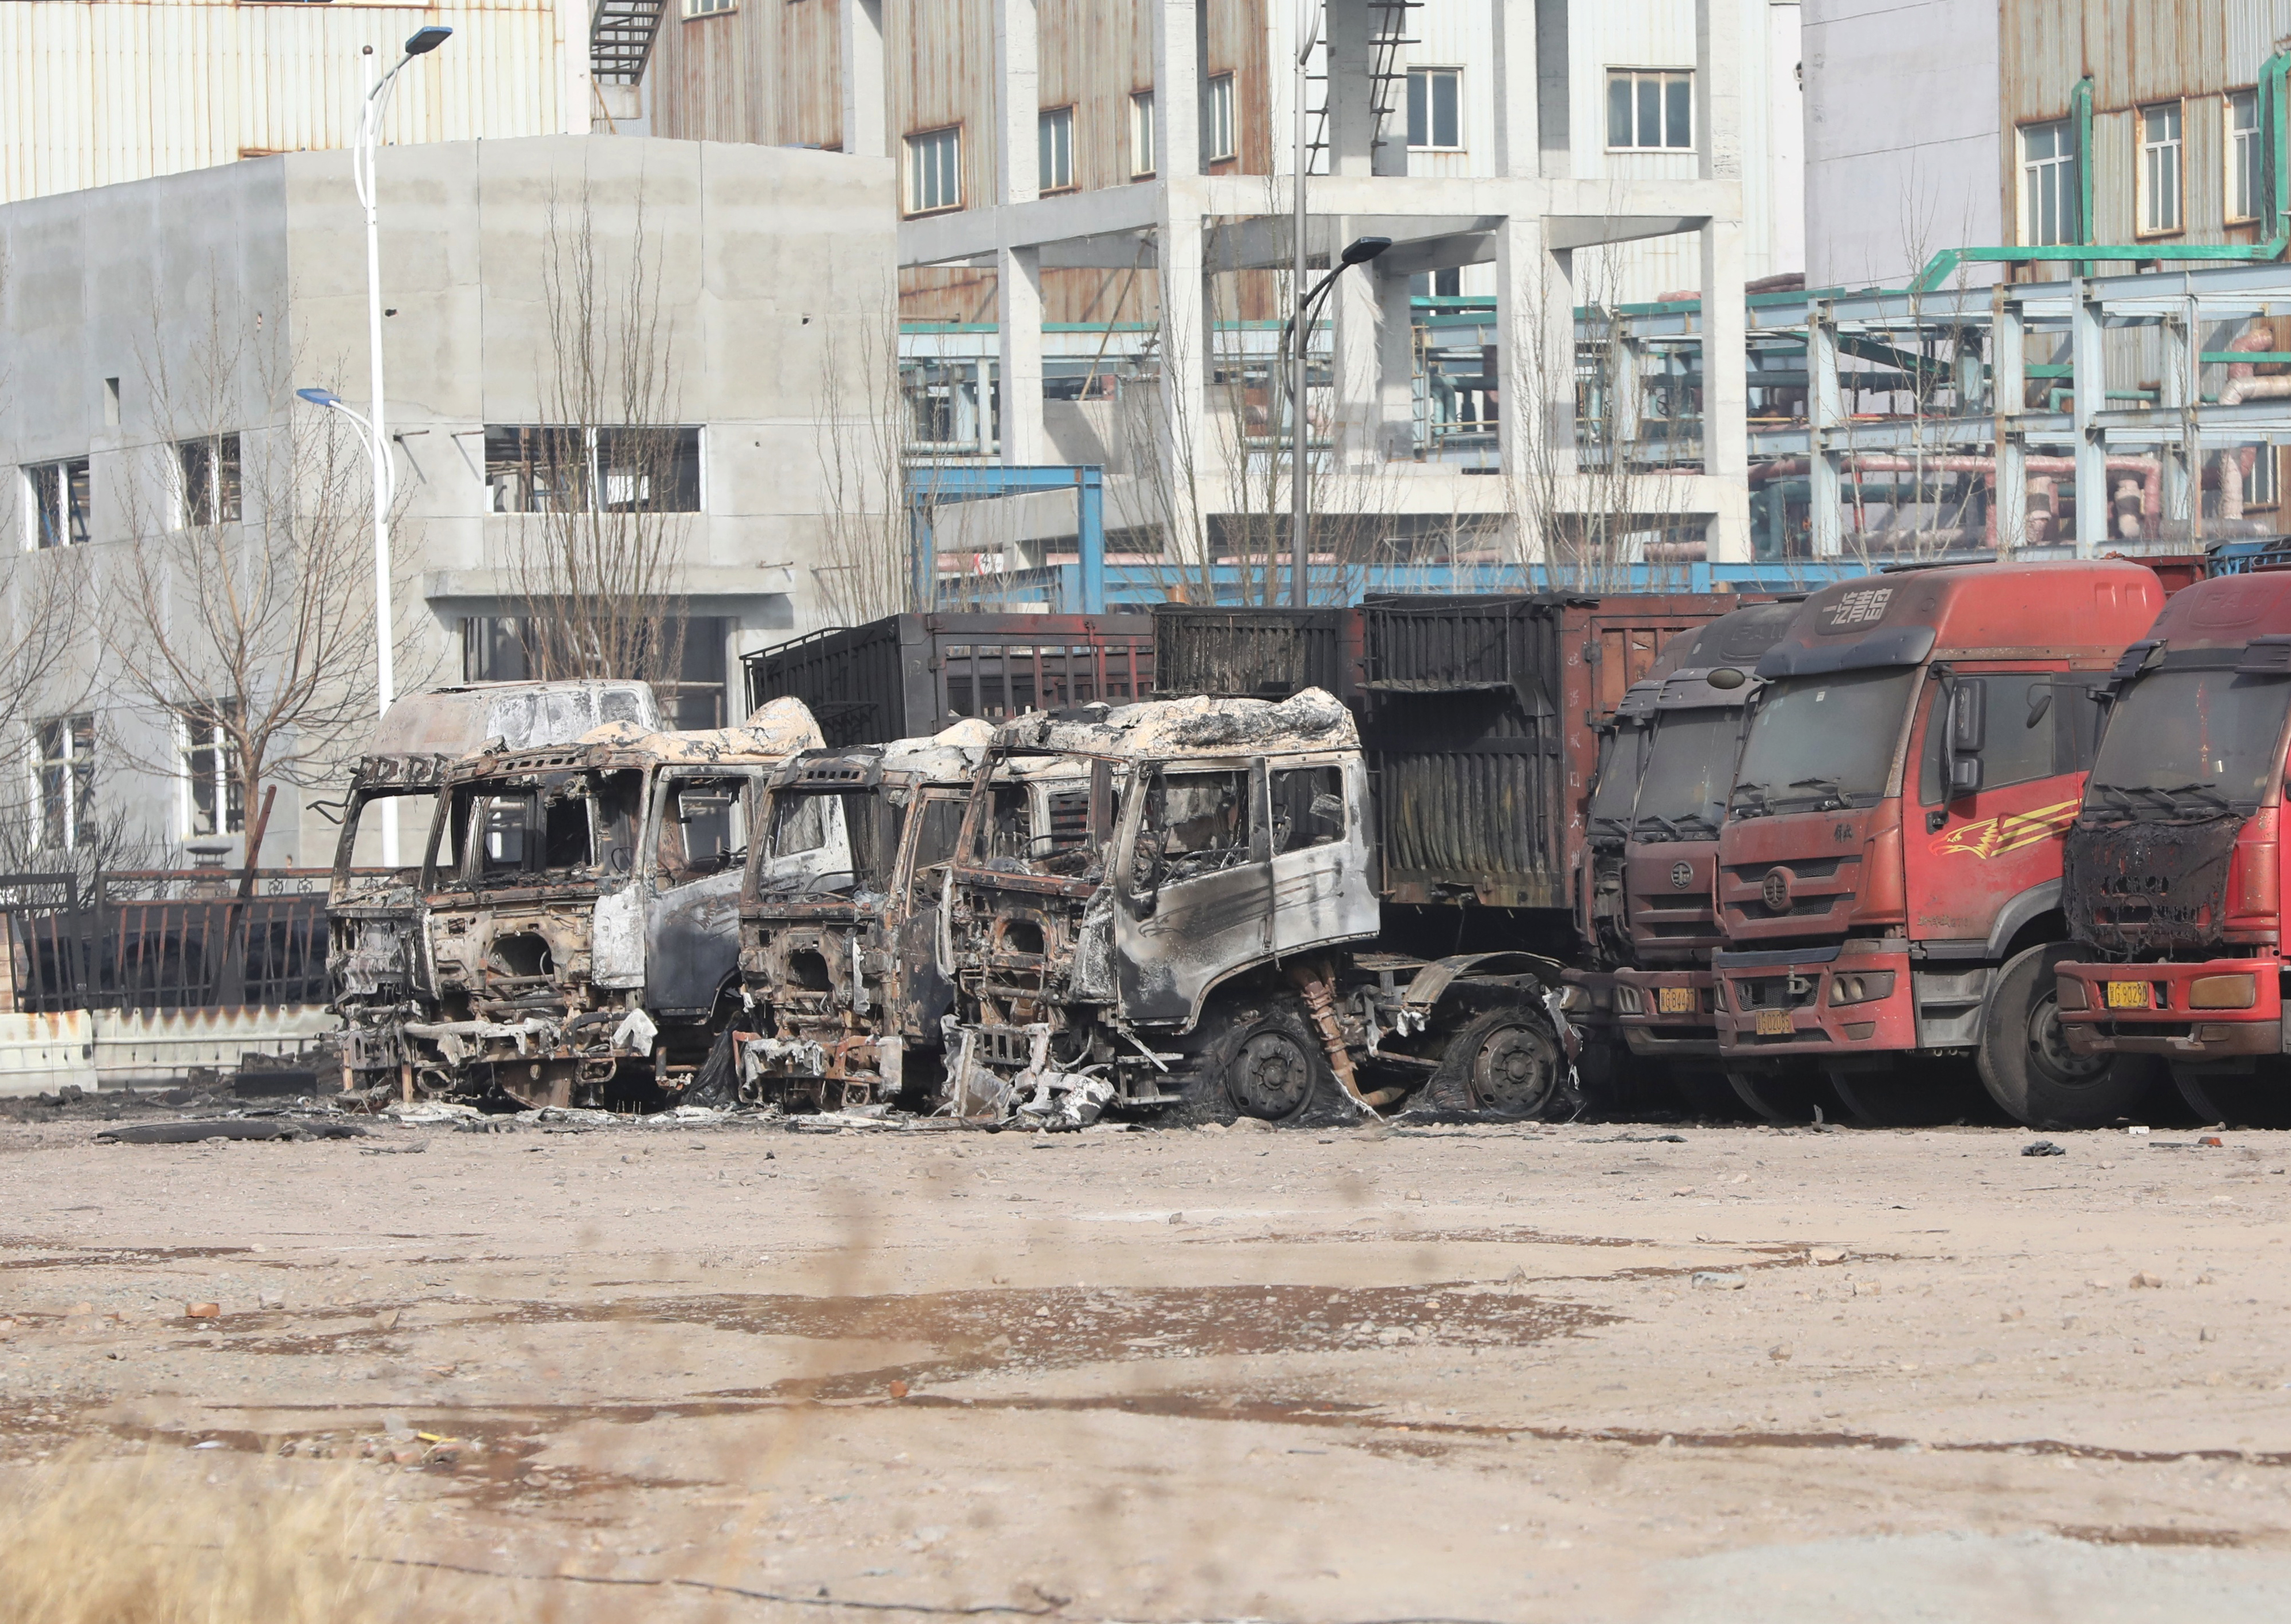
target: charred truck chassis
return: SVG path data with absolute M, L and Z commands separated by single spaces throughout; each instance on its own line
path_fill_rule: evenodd
M 1414 1095 L 1439 1106 L 1533 1115 L 1572 1092 L 1572 1036 L 1556 1009 L 1557 962 L 1522 952 L 1429 959 L 1373 952 L 1380 926 L 1366 768 L 1350 714 L 1319 689 L 1282 702 L 1194 699 L 1017 722 L 1003 728 L 975 784 L 956 858 L 953 923 L 960 1013 L 948 1018 L 945 1105 L 954 1114 L 1080 1126 L 1110 1107 L 1166 1108 L 1199 1119 L 1301 1122 L 1387 1109 Z M 1085 839 L 1041 858 L 1014 857 L 998 849 L 994 775 L 1026 756 L 1062 756 L 1087 768 Z

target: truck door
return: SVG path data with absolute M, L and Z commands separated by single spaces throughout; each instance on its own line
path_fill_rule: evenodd
M 653 844 L 654 875 L 645 908 L 647 1006 L 655 1015 L 703 1018 L 712 1009 L 718 993 L 736 971 L 738 947 L 738 908 L 755 775 L 663 772 L 655 800 L 657 834 Z
M 1366 805 L 1364 768 L 1361 763 L 1290 767 L 1275 762 L 1269 767 L 1273 926 L 1275 951 L 1286 954 L 1374 934 L 1379 927 L 1380 911 L 1369 869 L 1367 831 L 1358 811 Z M 1361 781 L 1347 784 L 1348 770 Z
M 902 984 L 899 1008 L 894 1012 L 904 1034 L 936 1044 L 940 1017 L 953 1007 L 952 950 L 943 938 L 942 904 L 944 887 L 965 815 L 967 797 L 958 791 L 925 792 L 909 814 L 904 868 L 907 879 L 894 949 Z
M 1926 684 L 1906 790 L 1915 792 L 1902 824 L 1910 935 L 1917 939 L 1985 943 L 2006 904 L 2032 888 L 2060 878 L 2062 839 L 2077 811 L 2092 753 L 2095 708 L 2088 699 L 2092 674 L 2026 671 L 1958 673 Z M 1959 777 L 1957 790 L 1949 787 L 1952 766 Z
M 1262 763 L 1251 768 L 1157 768 L 1141 787 L 1144 801 L 1131 837 L 1120 847 L 1121 905 L 1116 911 L 1117 985 L 1121 1012 L 1130 1021 L 1171 1024 L 1188 1020 L 1205 989 L 1234 969 L 1266 959 L 1273 947 L 1271 846 L 1265 807 L 1265 776 Z

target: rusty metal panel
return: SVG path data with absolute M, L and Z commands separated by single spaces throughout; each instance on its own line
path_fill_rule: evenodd
M 2135 176 L 2138 164 L 2136 116 L 2127 109 L 2111 112 L 2095 111 L 2093 122 L 2093 174 L 2094 240 L 2107 243 L 2130 243 L 2135 240 Z
M 1154 607 L 1155 692 L 1169 696 L 1202 695 L 1283 699 L 1306 687 L 1318 687 L 1351 704 L 1358 699 L 1361 614 L 1356 608 L 1244 609 L 1163 604 Z
M 932 0 L 883 6 L 886 90 L 895 153 L 902 161 L 902 202 L 905 199 L 904 136 L 953 125 L 961 128 L 961 165 L 964 207 L 978 207 L 992 203 L 995 163 L 993 0 Z
M 804 0 L 804 4 L 749 4 L 730 12 L 684 18 L 671 0 L 647 74 L 652 133 L 680 139 L 746 141 L 774 145 L 836 149 L 842 145 L 840 0 Z

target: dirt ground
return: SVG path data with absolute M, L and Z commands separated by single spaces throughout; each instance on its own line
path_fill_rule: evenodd
M 1593 1125 L 1277 1131 L 807 1132 L 735 1123 L 465 1130 L 381 1124 L 355 1140 L 166 1146 L 95 1144 L 96 1122 L 0 1124 L 0 1489 L 84 1448 L 151 1454 L 181 1495 L 290 1489 L 351 1472 L 379 1488 L 376 1558 L 455 1577 L 429 1616 L 830 1620 L 904 1612 L 1136 1620 L 2277 1620 L 2291 1614 L 2290 1138 L 2173 1130 L 2051 1136 L 2065 1154 L 2023 1156 L 2033 1134 L 1990 1128 L 1910 1132 Z

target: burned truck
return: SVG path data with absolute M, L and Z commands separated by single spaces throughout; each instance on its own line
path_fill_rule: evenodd
M 741 977 L 757 1027 L 739 1041 L 743 1100 L 840 1108 L 939 1096 L 942 1021 L 953 1006 L 952 950 L 944 908 L 954 850 L 992 728 L 970 719 L 928 738 L 804 753 L 781 768 L 768 789 L 741 901 Z M 1047 856 L 1083 837 L 1089 774 L 1050 760 L 1011 764 L 997 776 L 991 844 L 1020 859 Z
M 1162 1109 L 1196 1119 L 1301 1122 L 1389 1109 L 1417 1095 L 1443 1105 L 1531 1116 L 1564 1097 L 1569 1082 L 1565 1030 L 1555 1016 L 1558 963 L 1529 953 L 1493 952 L 1432 959 L 1377 951 L 1382 924 L 1368 772 L 1352 714 L 1323 690 L 1307 689 L 1283 701 L 1193 698 L 1021 719 L 1001 728 L 976 782 L 954 857 L 951 932 L 960 1010 L 950 1018 L 945 1110 L 966 1116 L 1076 1125 L 1111 1109 Z M 1045 760 L 1087 777 L 1077 839 L 1020 854 L 1001 838 L 1011 794 L 1002 780 Z
M 504 1098 L 526 1105 L 585 1104 L 645 1110 L 703 1094 L 727 1099 L 734 1085 L 733 1020 L 739 1009 L 737 904 L 753 808 L 765 779 L 790 756 L 821 744 L 809 712 L 796 700 L 778 700 L 730 728 L 669 734 L 620 723 L 593 731 L 574 745 L 480 752 L 449 770 L 422 869 L 427 937 L 436 981 L 437 1017 L 405 1027 L 418 1049 L 415 1081 L 425 1092 Z
M 333 1010 L 342 1018 L 341 1051 L 344 1092 L 408 1087 L 412 1058 L 401 1027 L 430 1013 L 432 990 L 422 950 L 421 859 L 445 775 L 460 758 L 480 748 L 515 749 L 573 741 L 601 726 L 623 722 L 648 730 L 659 726 L 655 695 L 643 681 L 613 679 L 470 684 L 400 697 L 387 711 L 354 768 L 343 810 L 328 895 L 328 969 Z

